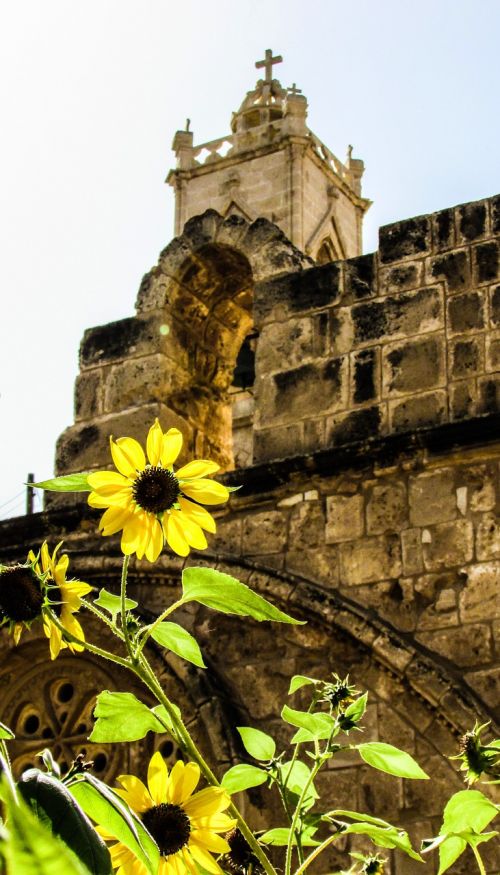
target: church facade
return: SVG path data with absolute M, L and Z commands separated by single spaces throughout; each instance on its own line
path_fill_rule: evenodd
M 500 308 L 500 196 L 382 227 L 377 253 L 361 255 L 361 218 L 371 203 L 361 195 L 362 162 L 349 155 L 345 163 L 334 157 L 306 126 L 307 100 L 294 85 L 284 89 L 271 72 L 278 60 L 266 51 L 265 73 L 234 115 L 229 136 L 195 147 L 190 130 L 177 132 L 173 141 L 178 166 L 167 176 L 176 197 L 175 237 L 140 284 L 135 316 L 85 331 L 75 392 L 75 422 L 58 439 L 56 474 L 107 466 L 109 434 L 143 439 L 155 418 L 184 432 L 186 457 L 213 458 L 221 464 L 226 484 L 243 486 L 217 514 L 217 531 L 207 551 L 186 561 L 215 563 L 308 624 L 274 629 L 195 609 L 184 618 L 202 647 L 209 670 L 205 673 L 159 651 L 154 656 L 168 690 L 198 722 L 200 742 L 223 769 L 243 755 L 233 725 L 244 723 L 282 734 L 279 717 L 292 673 L 328 678 L 334 671 L 369 691 L 367 740 L 380 739 L 402 747 L 426 763 L 433 778 L 433 796 L 423 784 L 374 773 L 345 755 L 325 777 L 323 789 L 336 806 L 372 811 L 408 829 L 414 840 L 437 834 L 445 801 L 462 784 L 448 757 L 456 752 L 458 738 L 477 721 L 500 723 L 500 543 L 498 519 Z M 86 745 L 94 694 L 101 689 L 134 689 L 128 678 L 112 673 L 88 656 L 66 657 L 39 668 L 45 643 L 30 635 L 16 650 L 2 637 L 0 719 L 16 728 L 18 767 L 29 764 L 44 738 L 63 760 L 84 745 L 106 775 L 115 775 L 125 756 L 141 760 L 153 744 L 168 757 L 177 755 L 169 739 L 146 739 L 129 752 Z M 76 575 L 94 585 L 117 589 L 121 559 L 118 538 L 100 538 L 95 515 L 80 498 L 50 500 L 44 513 L 1 523 L 1 561 L 16 561 L 43 539 L 64 540 Z M 165 552 L 156 565 L 137 561 L 131 570 L 131 595 L 154 614 L 174 595 L 185 560 Z M 265 798 L 258 787 L 248 798 L 256 827 L 261 826 Z M 393 858 L 391 873 L 411 875 L 420 864 Z M 331 860 L 332 869 L 346 863 L 346 845 Z

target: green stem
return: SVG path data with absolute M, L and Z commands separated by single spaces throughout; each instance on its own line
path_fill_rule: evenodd
M 133 650 L 127 626 L 126 617 L 127 612 L 126 605 L 126 592 L 128 569 L 130 558 L 128 555 L 124 555 L 122 568 L 121 581 L 121 588 L 120 592 L 121 596 L 121 622 L 122 630 L 127 651 L 131 660 L 133 661 Z
M 481 875 L 486 875 L 486 871 L 481 857 L 479 853 L 478 848 L 473 845 L 471 845 L 472 850 L 476 860 Z
M 143 627 L 141 631 L 142 639 L 136 651 L 136 657 L 139 657 L 147 641 L 151 636 L 157 627 L 174 611 L 184 603 L 183 597 L 175 602 L 169 607 L 164 610 L 156 619 L 153 623 L 148 626 Z
M 338 832 L 323 841 L 320 845 L 316 847 L 297 870 L 295 871 L 294 875 L 301 875 L 318 856 L 337 838 Z
M 141 653 L 139 664 L 133 669 L 153 693 L 160 704 L 164 706 L 175 729 L 180 744 L 186 754 L 199 765 L 201 772 L 211 786 L 220 787 L 220 783 L 208 765 L 192 739 L 190 733 L 165 694 L 145 656 Z M 228 810 L 237 821 L 238 827 L 263 868 L 267 875 L 277 875 L 276 871 L 269 860 L 264 850 L 255 837 L 255 836 L 232 801 Z
M 8 750 L 6 743 L 4 739 L 0 739 L 0 752 L 3 756 L 8 767 L 10 771 L 12 771 L 11 762 L 9 755 Z
M 113 621 L 102 612 L 92 603 L 87 601 L 83 598 L 81 599 L 82 606 L 91 612 L 99 618 L 102 622 L 106 624 L 117 637 L 122 641 L 124 641 L 124 636 Z
M 293 847 L 293 839 L 296 833 L 298 820 L 300 815 L 300 812 L 308 790 L 318 772 L 323 764 L 323 756 L 314 765 L 302 790 L 299 800 L 295 809 L 290 830 L 290 837 L 287 846 L 285 868 L 285 875 L 291 875 L 291 871 Z

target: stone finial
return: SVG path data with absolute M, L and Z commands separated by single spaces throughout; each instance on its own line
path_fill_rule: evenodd
M 193 165 L 193 132 L 189 130 L 190 123 L 190 119 L 186 119 L 186 129 L 177 131 L 173 139 L 172 148 L 176 155 L 177 161 L 177 167 L 180 169 L 187 169 Z
M 280 55 L 273 57 L 272 50 L 267 48 L 265 51 L 265 59 L 260 61 L 255 62 L 255 66 L 257 69 L 264 68 L 265 70 L 265 82 L 270 84 L 273 78 L 272 73 L 273 65 L 283 62 L 283 57 Z

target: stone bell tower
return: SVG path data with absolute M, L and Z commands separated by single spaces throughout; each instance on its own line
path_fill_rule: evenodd
M 231 134 L 203 144 L 194 145 L 188 121 L 186 130 L 175 133 L 173 146 L 177 159 L 176 169 L 169 172 L 167 182 L 175 189 L 175 234 L 179 235 L 190 218 L 212 208 L 225 218 L 235 213 L 248 221 L 263 217 L 278 225 L 292 243 L 304 253 L 321 263 L 358 256 L 362 251 L 362 219 L 371 202 L 361 196 L 361 180 L 364 169 L 363 161 L 353 158 L 350 146 L 345 164 L 334 156 L 307 126 L 307 99 L 295 85 L 286 89 L 273 76 L 273 66 L 283 60 L 267 48 L 264 60 L 256 62 L 256 68 L 264 68 L 265 75 L 247 95 L 231 121 Z

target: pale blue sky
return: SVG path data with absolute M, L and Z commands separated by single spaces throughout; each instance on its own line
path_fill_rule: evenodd
M 0 475 L 0 517 L 23 511 L 22 482 L 30 469 L 41 479 L 51 475 L 56 438 L 73 420 L 73 386 L 77 371 L 78 346 L 84 329 L 132 314 L 139 281 L 172 236 L 174 197 L 163 181 L 174 160 L 169 147 L 174 133 L 189 115 L 197 143 L 228 133 L 230 117 L 258 76 L 254 63 L 268 46 L 285 57 L 276 74 L 285 86 L 295 81 L 309 99 L 309 126 L 342 159 L 350 142 L 366 164 L 363 193 L 374 201 L 365 223 L 365 252 L 376 248 L 379 225 L 499 192 L 500 0 L 357 0 L 210 0 L 85 0 L 19 0 L 3 8 L 0 37 L 0 101 L 2 121 L 0 141 L 2 338 L 0 346 L 0 413 L 3 433 Z

